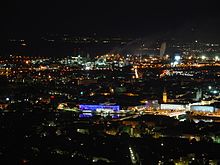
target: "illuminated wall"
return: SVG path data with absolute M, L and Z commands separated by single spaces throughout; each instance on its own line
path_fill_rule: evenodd
M 197 111 L 204 112 L 214 112 L 215 110 L 216 109 L 212 106 L 205 106 L 197 105 L 193 105 L 189 108 L 193 111 Z
M 186 105 L 180 104 L 161 104 L 161 109 L 164 110 L 184 110 L 186 107 Z

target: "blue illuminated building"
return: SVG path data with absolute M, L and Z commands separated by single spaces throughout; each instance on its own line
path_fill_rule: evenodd
M 79 115 L 79 118 L 89 118 L 93 117 L 93 114 L 91 113 L 83 113 Z
M 116 112 L 120 111 L 120 106 L 116 105 L 93 105 L 81 104 L 80 106 L 79 104 L 79 109 L 82 111 L 98 111 L 102 110 L 100 111 L 105 111 L 106 109 L 106 111 L 110 110 Z
M 80 115 L 79 113 L 79 118 L 90 118 L 94 117 L 94 114 L 92 113 L 81 113 Z M 105 116 L 103 117 L 109 117 L 109 115 L 112 119 L 116 119 L 120 118 L 119 114 L 108 114 Z

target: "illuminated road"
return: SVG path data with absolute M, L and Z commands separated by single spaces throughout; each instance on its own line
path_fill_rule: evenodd
M 136 115 L 127 116 L 116 120 L 121 121 L 128 119 L 135 118 L 136 118 L 140 116 L 139 114 L 134 114 Z
M 135 151 L 133 147 L 129 146 L 130 157 L 131 159 L 132 164 L 142 164 L 140 162 L 138 153 Z
M 172 117 L 177 117 L 178 119 L 178 116 L 183 115 L 187 114 L 186 113 L 186 111 L 185 110 L 179 111 L 164 110 L 158 110 L 156 111 L 145 111 L 144 114 L 149 114 L 153 115 L 151 114 L 156 115 L 160 115 Z

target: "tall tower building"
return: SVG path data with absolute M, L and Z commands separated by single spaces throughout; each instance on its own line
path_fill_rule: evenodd
M 196 93 L 196 97 L 195 100 L 197 101 L 201 100 L 202 96 L 202 90 L 200 89 L 198 89 Z
M 167 103 L 167 93 L 165 88 L 164 87 L 163 96 L 163 102 L 166 103 Z
M 165 55 L 166 47 L 166 42 L 164 42 L 161 44 L 160 51 L 160 57 L 163 57 L 164 53 Z

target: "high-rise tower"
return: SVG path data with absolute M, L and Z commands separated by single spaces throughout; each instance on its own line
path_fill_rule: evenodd
M 164 53 L 165 55 L 166 47 L 166 42 L 164 42 L 161 44 L 160 51 L 160 57 L 163 57 Z

